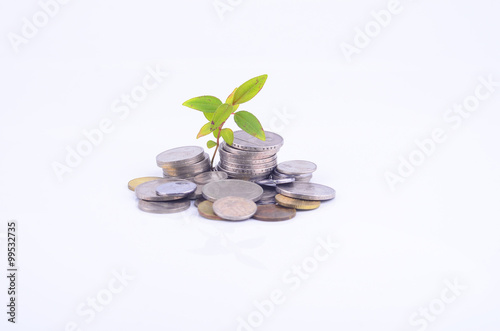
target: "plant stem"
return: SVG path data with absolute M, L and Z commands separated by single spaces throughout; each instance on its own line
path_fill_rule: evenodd
M 215 157 L 219 147 L 220 136 L 223 123 L 218 129 L 218 133 L 217 137 L 216 146 L 211 162 L 211 169 L 214 170 L 214 166 L 213 165 Z

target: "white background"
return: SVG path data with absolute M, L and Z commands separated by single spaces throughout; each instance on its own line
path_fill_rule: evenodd
M 444 119 L 447 110 L 474 94 L 480 76 L 500 81 L 498 2 L 487 0 L 401 1 L 402 11 L 349 62 L 340 49 L 343 42 L 352 44 L 357 30 L 374 19 L 369 12 L 387 9 L 387 1 L 232 1 L 234 9 L 219 16 L 211 0 L 179 1 L 70 1 L 16 51 L 9 40 L 10 32 L 20 35 L 24 22 L 42 9 L 36 0 L 14 2 L 2 0 L 0 14 L 1 39 L 0 198 L 1 269 L 6 269 L 6 230 L 9 219 L 18 221 L 18 313 L 16 326 L 6 321 L 7 279 L 0 280 L 1 330 L 70 330 L 72 321 L 82 330 L 237 330 L 240 319 L 256 318 L 259 330 L 420 330 L 409 322 L 421 308 L 439 310 L 427 330 L 499 330 L 500 259 L 499 190 L 499 87 L 456 127 Z M 174 215 L 156 215 L 139 212 L 134 194 L 127 189 L 127 181 L 136 177 L 161 174 L 154 157 L 164 149 L 206 142 L 194 139 L 205 118 L 198 112 L 181 106 L 184 100 L 207 93 L 223 99 L 243 81 L 266 72 L 270 77 L 260 95 L 240 108 L 256 113 L 266 130 L 275 129 L 286 141 L 279 155 L 279 160 L 302 159 L 314 161 L 319 167 L 312 180 L 336 188 L 338 197 L 315 211 L 299 213 L 291 222 L 267 223 L 253 220 L 237 223 L 215 222 L 198 217 L 196 209 Z M 398 175 L 399 160 L 418 150 L 414 141 L 428 139 L 435 127 L 444 130 L 448 138 L 392 191 L 385 177 L 388 171 Z M 114 130 L 59 181 L 53 169 L 54 162 L 65 163 L 67 151 L 86 139 L 82 131 L 96 129 L 103 118 L 111 119 Z M 148 68 L 158 67 L 169 74 L 125 119 L 111 110 L 114 102 L 141 84 Z M 320 239 L 329 239 L 341 245 L 294 290 L 282 276 L 312 256 Z M 109 284 L 122 269 L 133 278 L 92 318 L 76 311 L 92 297 L 104 298 Z M 267 300 L 275 289 L 284 292 L 285 300 L 259 322 L 254 302 Z M 452 302 L 441 304 L 447 280 L 465 287 Z

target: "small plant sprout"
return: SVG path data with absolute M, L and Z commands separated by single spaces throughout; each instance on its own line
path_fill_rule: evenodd
M 234 120 L 238 127 L 253 136 L 264 141 L 266 139 L 264 131 L 260 122 L 253 114 L 247 111 L 237 111 L 240 105 L 252 99 L 263 87 L 267 79 L 268 75 L 262 75 L 251 79 L 244 83 L 233 91 L 229 96 L 224 103 L 216 97 L 212 96 L 202 96 L 193 98 L 183 103 L 183 105 L 202 112 L 209 123 L 204 124 L 198 133 L 197 138 L 205 136 L 212 132 L 217 141 L 211 140 L 207 142 L 208 149 L 216 147 L 211 162 L 211 168 L 213 169 L 214 160 L 219 147 L 221 137 L 228 145 L 232 145 L 234 138 L 233 131 L 229 128 L 223 128 L 230 115 L 234 115 Z

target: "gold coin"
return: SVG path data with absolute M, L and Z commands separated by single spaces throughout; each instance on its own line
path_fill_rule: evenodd
M 277 194 L 275 197 L 276 202 L 283 207 L 294 208 L 298 210 L 311 210 L 315 209 L 319 207 L 321 203 L 320 201 L 307 200 L 303 200 L 294 198 L 287 197 L 281 194 Z
M 128 187 L 131 191 L 135 191 L 136 187 L 141 184 L 147 182 L 154 180 L 160 179 L 164 179 L 161 177 L 140 177 L 129 181 L 128 183 Z
M 202 197 L 200 197 L 196 199 L 194 203 L 194 206 L 197 207 L 204 201 L 205 201 L 207 200 Z
M 217 220 L 223 220 L 223 219 L 216 215 L 213 210 L 213 202 L 207 200 L 202 202 L 198 205 L 198 211 L 200 215 L 201 216 L 208 219 Z

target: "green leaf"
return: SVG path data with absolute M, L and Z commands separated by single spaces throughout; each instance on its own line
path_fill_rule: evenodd
M 218 144 L 214 141 L 212 140 L 208 140 L 210 141 L 207 141 L 207 147 L 210 149 L 216 146 Z
M 213 131 L 216 129 L 226 121 L 233 111 L 233 106 L 228 104 L 221 104 L 215 112 L 211 122 L 210 130 Z
M 204 115 L 207 120 L 210 121 L 212 120 L 214 113 L 203 112 Z
M 237 89 L 236 87 L 233 91 L 228 97 L 226 101 L 227 104 L 232 104 L 233 106 L 233 112 L 237 110 L 239 106 L 238 104 L 234 105 L 233 103 L 234 93 L 235 93 Z
M 221 135 L 226 143 L 231 146 L 234 140 L 234 135 L 233 131 L 229 128 L 224 128 L 226 129 L 222 129 L 221 134 Z
M 210 133 L 210 122 L 208 122 L 201 128 L 197 136 L 197 139 L 206 135 Z
M 265 141 L 265 134 L 261 124 L 255 116 L 249 112 L 245 111 L 240 111 L 235 113 L 234 118 L 235 122 L 240 128 L 249 134 L 261 140 Z
M 265 83 L 267 79 L 268 75 L 266 74 L 251 79 L 244 83 L 239 87 L 238 87 L 234 93 L 233 100 L 233 104 L 241 104 L 250 100 L 261 90 Z
M 219 138 L 219 134 L 220 128 L 218 128 L 213 131 L 213 135 L 215 138 Z
M 215 97 L 211 96 L 199 96 L 201 97 L 196 97 L 188 100 L 183 103 L 183 105 L 193 109 L 201 111 L 205 113 L 214 113 L 217 109 L 222 103 L 223 102 L 219 99 Z
M 236 92 L 237 88 L 235 88 L 231 94 L 230 94 L 226 100 L 226 103 L 229 104 L 233 104 L 234 93 Z

